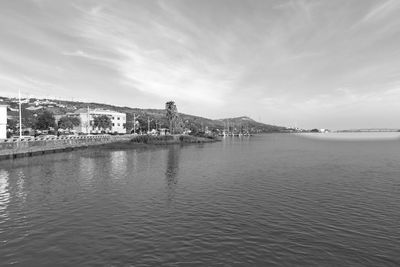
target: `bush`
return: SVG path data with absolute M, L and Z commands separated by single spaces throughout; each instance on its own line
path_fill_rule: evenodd
M 196 137 L 188 135 L 181 135 L 179 138 L 180 142 L 189 143 L 194 142 L 196 141 Z
M 149 136 L 147 135 L 140 135 L 133 137 L 131 140 L 131 142 L 138 143 L 143 143 L 147 144 L 149 140 Z
M 161 136 L 140 135 L 139 135 L 134 137 L 131 140 L 131 142 L 138 143 L 146 143 L 144 144 L 151 143 L 161 143 L 170 141 L 174 139 L 174 137 L 169 135 Z

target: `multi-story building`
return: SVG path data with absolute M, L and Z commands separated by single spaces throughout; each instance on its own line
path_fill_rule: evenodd
M 75 117 L 80 118 L 80 125 L 74 128 L 75 132 L 86 133 L 100 133 L 104 131 L 107 133 L 126 133 L 126 114 L 108 110 L 98 109 L 79 109 L 72 113 L 68 113 L 65 115 L 57 115 L 56 118 L 57 122 L 62 116 Z M 111 121 L 111 128 L 107 129 L 100 129 L 94 126 L 94 118 L 103 115 L 109 117 Z
M 7 105 L 0 104 L 0 139 L 6 139 L 7 137 Z

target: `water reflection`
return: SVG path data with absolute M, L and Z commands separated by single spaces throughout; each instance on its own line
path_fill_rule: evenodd
M 111 152 L 111 173 L 113 176 L 113 178 L 117 179 L 121 178 L 122 175 L 126 173 L 127 167 L 127 155 L 126 151 L 120 150 L 122 151 L 115 151 Z
M 95 167 L 96 159 L 92 157 L 83 157 L 83 156 L 79 158 L 79 167 L 78 169 L 79 173 L 78 177 L 79 177 L 78 181 L 81 187 L 87 187 L 91 185 L 92 184 L 95 177 Z
M 166 170 L 165 175 L 167 184 L 168 194 L 168 200 L 172 200 L 174 196 L 175 190 L 178 180 L 177 178 L 179 169 L 179 163 L 181 151 L 181 147 L 178 145 L 172 145 L 168 147 L 167 159 L 166 164 Z
M 4 170 L 0 170 L 0 219 L 4 219 L 7 217 L 6 210 L 8 206 L 10 200 L 9 183 L 9 175 L 8 171 Z
M 20 197 L 21 202 L 24 203 L 26 199 L 26 192 L 24 188 L 25 182 L 26 176 L 25 178 L 25 174 L 21 169 L 17 174 L 16 188 L 15 197 L 16 195 L 19 199 Z

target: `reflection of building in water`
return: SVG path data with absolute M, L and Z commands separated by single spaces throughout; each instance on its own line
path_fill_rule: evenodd
M 125 174 L 127 169 L 127 155 L 126 151 L 112 151 L 111 153 L 110 151 L 111 157 L 111 172 L 113 176 L 112 177 L 117 179 L 121 178 L 121 176 Z
M 27 193 L 26 192 L 24 188 L 25 180 L 26 179 L 25 174 L 21 169 L 17 174 L 17 177 L 15 191 L 15 196 L 20 198 L 22 202 L 25 202 Z
M 0 216 L 4 214 L 8 206 L 9 201 L 10 201 L 9 182 L 9 173 L 5 170 L 0 170 Z
M 79 175 L 78 179 L 79 185 L 83 187 L 86 186 L 90 186 L 95 177 L 96 168 L 95 161 L 96 159 L 92 157 L 85 157 L 81 156 L 79 159 L 79 167 L 78 171 Z
M 179 145 L 172 145 L 168 147 L 167 160 L 166 169 L 166 173 L 165 171 L 167 185 L 168 193 L 168 198 L 171 199 L 173 198 L 174 191 L 177 184 L 177 177 L 179 169 L 179 164 L 181 149 Z

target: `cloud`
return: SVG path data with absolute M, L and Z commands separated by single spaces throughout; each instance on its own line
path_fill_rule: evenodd
M 399 2 L 400 1 L 394 0 L 387 0 L 387 1 L 380 3 L 372 8 L 362 19 L 361 22 L 365 23 L 370 22 L 375 22 L 378 20 L 382 19 L 387 18 L 387 16 L 391 14 L 396 13 L 395 11 L 400 7 Z
M 235 73 L 227 72 L 212 59 L 204 55 L 199 55 L 192 52 L 192 44 L 190 33 L 173 29 L 158 21 L 138 25 L 126 21 L 125 17 L 118 17 L 109 13 L 104 9 L 97 12 L 85 12 L 85 17 L 77 23 L 77 29 L 81 37 L 87 40 L 87 51 L 93 48 L 100 51 L 112 51 L 111 54 L 117 56 L 111 57 L 95 55 L 90 52 L 79 50 L 71 52 L 63 52 L 63 55 L 79 57 L 106 62 L 119 73 L 120 82 L 150 95 L 155 95 L 167 98 L 218 105 L 224 103 L 224 97 L 232 88 Z M 156 43 L 151 43 L 152 47 L 144 46 L 134 35 L 138 30 L 141 34 L 141 41 L 145 42 L 147 38 Z M 144 26 L 149 28 L 145 31 L 141 31 Z
M 400 110 L 393 105 L 398 99 L 400 64 L 398 60 L 400 53 L 400 20 L 397 15 L 400 5 L 397 1 L 309 1 L 295 0 L 261 1 L 224 0 L 214 1 L 109 1 L 39 1 L 34 2 L 0 1 L 0 23 L 4 26 L 0 30 L 0 87 L 5 88 L 25 88 L 31 91 L 62 94 L 104 102 L 126 105 L 159 107 L 161 101 L 173 99 L 185 108 L 184 112 L 219 118 L 222 113 L 240 117 L 244 111 L 248 114 L 268 114 L 268 118 L 279 124 L 295 119 L 309 125 L 318 120 L 324 122 L 325 112 L 344 117 L 348 114 L 358 114 L 360 119 L 353 123 L 370 123 L 360 111 L 367 112 L 366 107 L 374 106 L 383 117 L 391 107 L 391 112 Z M 322 127 L 337 124 L 333 116 Z
M 62 55 L 75 57 L 79 57 L 91 60 L 98 61 L 104 64 L 115 64 L 115 60 L 112 59 L 104 56 L 92 54 L 90 54 L 81 50 L 77 50 L 72 52 L 65 51 L 61 52 Z
M 63 90 L 59 85 L 55 84 L 45 81 L 23 75 L 17 78 L 13 76 L 8 75 L 0 74 L 0 83 L 2 86 L 2 91 L 6 92 L 10 94 L 17 94 L 19 89 L 23 94 L 32 94 L 30 93 L 35 92 L 38 94 L 44 95 L 50 92 L 59 91 Z

